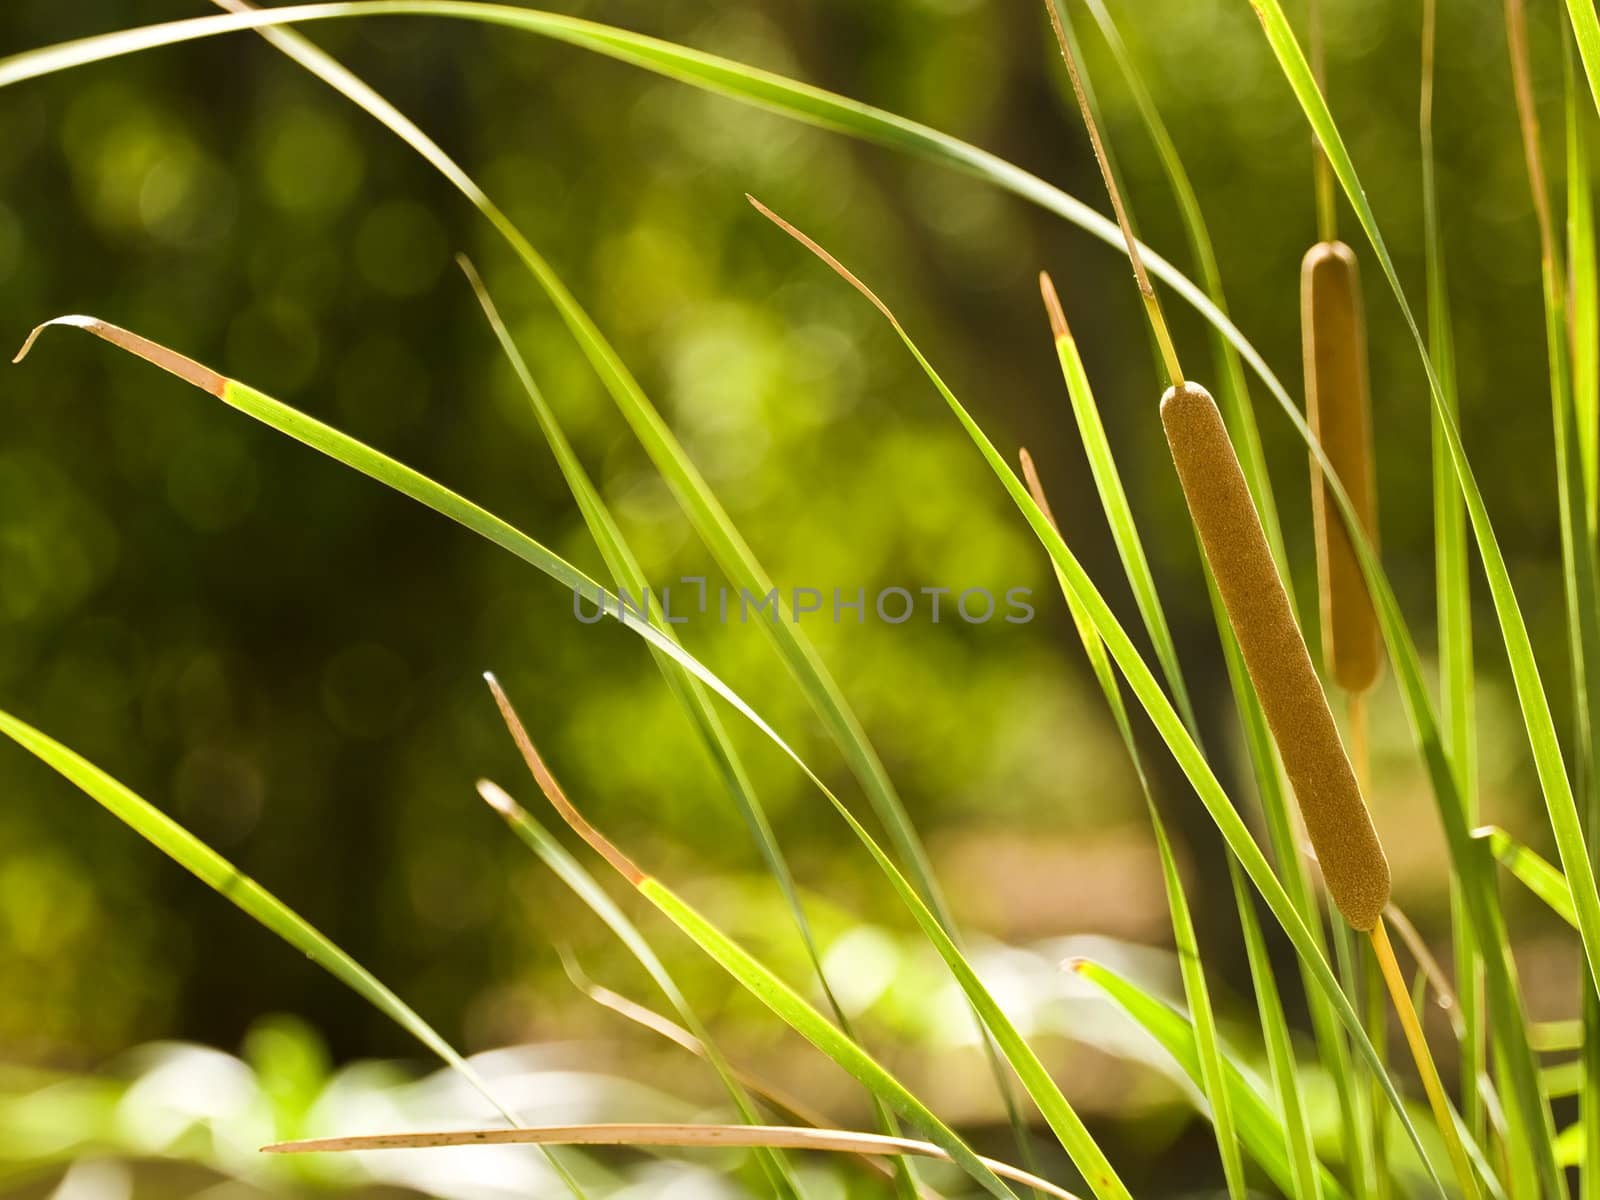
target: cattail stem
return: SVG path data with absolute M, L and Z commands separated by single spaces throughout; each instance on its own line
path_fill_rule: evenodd
M 1439 1075 L 1414 1008 L 1408 987 L 1397 962 L 1383 922 L 1380 920 L 1370 931 L 1371 944 L 1443 1138 L 1464 1197 L 1468 1200 L 1480 1200 L 1481 1194 L 1476 1176 L 1462 1141 Z
M 1335 184 L 1331 165 L 1319 139 L 1313 136 L 1315 198 L 1319 241 L 1330 242 L 1337 238 L 1337 214 Z M 1323 26 L 1320 0 L 1309 0 L 1309 57 L 1316 86 L 1325 98 L 1327 93 Z
M 1179 386 L 1184 380 L 1175 346 L 1164 318 L 1158 298 L 1144 265 L 1130 219 L 1082 81 L 1070 41 L 1054 0 L 1043 1 L 1091 142 L 1091 146 L 1119 226 L 1147 315 L 1172 386 Z

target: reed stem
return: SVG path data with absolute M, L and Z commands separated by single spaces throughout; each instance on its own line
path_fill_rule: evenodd
M 1411 995 L 1394 954 L 1384 923 L 1381 919 L 1370 931 L 1371 944 L 1445 1144 L 1464 1197 L 1468 1200 L 1482 1200 L 1478 1181 L 1456 1126 L 1454 1116 L 1412 1002 Z

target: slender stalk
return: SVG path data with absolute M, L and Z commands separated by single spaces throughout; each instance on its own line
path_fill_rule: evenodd
M 1158 298 L 1145 268 L 1138 241 L 1134 235 L 1123 198 L 1113 172 L 1068 39 L 1053 0 L 1045 0 L 1045 6 L 1103 179 L 1120 229 L 1122 233 L 1148 319 L 1165 364 L 1171 386 L 1179 386 L 1185 379 L 1170 332 L 1165 321 Z
M 1314 182 L 1318 235 L 1319 242 L 1331 242 L 1337 239 L 1337 215 L 1335 182 L 1330 162 L 1318 139 L 1313 136 Z M 1327 95 L 1325 53 L 1321 1 L 1310 0 L 1308 29 L 1309 57 L 1315 82 L 1322 93 Z
M 1434 1114 L 1464 1196 L 1472 1200 L 1481 1196 L 1477 1178 L 1455 1123 L 1455 1119 L 1413 1004 L 1410 990 L 1396 960 L 1384 924 L 1381 920 L 1370 931 L 1370 941 Z

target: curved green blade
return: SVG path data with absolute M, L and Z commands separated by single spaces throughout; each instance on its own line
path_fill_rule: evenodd
M 1072 970 L 1102 990 L 1124 1013 L 1158 1042 L 1197 1087 L 1202 1083 L 1194 1029 L 1189 1021 L 1167 1003 L 1152 996 L 1107 967 L 1087 960 L 1072 963 Z M 1237 1114 L 1241 1134 L 1253 1158 L 1286 1195 L 1306 1200 L 1318 1193 L 1305 1190 L 1287 1149 L 1290 1140 L 1281 1120 L 1233 1062 L 1227 1060 L 1225 1068 L 1230 1099 Z M 1317 1165 L 1315 1185 L 1328 1200 L 1347 1200 L 1347 1194 L 1327 1168 Z

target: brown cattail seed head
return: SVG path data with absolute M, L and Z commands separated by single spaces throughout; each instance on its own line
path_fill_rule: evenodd
M 1348 494 L 1367 537 L 1376 542 L 1377 520 L 1365 335 L 1357 262 L 1352 249 L 1342 242 L 1320 242 L 1304 255 L 1301 277 L 1302 328 L 1308 423 Z M 1345 690 L 1360 694 L 1375 683 L 1382 668 L 1382 646 L 1376 618 L 1360 565 L 1336 501 L 1314 456 L 1311 463 L 1312 494 L 1325 666 L 1333 679 Z
M 1162 422 L 1191 515 L 1295 794 L 1333 902 L 1353 927 L 1368 932 L 1378 923 L 1391 891 L 1389 869 L 1275 564 L 1220 413 L 1208 391 L 1191 382 L 1169 389 L 1161 403 Z

